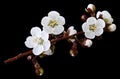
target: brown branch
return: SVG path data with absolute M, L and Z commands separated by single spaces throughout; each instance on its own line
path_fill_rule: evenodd
M 73 37 L 77 35 L 83 34 L 83 32 L 81 31 L 76 34 L 69 36 L 64 36 L 66 37 L 62 36 L 64 37 L 57 39 L 59 38 L 53 39 L 51 40 L 51 44 L 54 44 L 52 43 L 56 42 L 67 39 Z
M 4 61 L 5 64 L 15 61 L 18 59 L 28 55 L 32 54 L 32 50 L 29 50 L 29 51 L 22 53 L 21 53 L 14 57 L 8 59 Z
M 29 51 L 22 53 L 21 53 L 14 57 L 8 59 L 4 61 L 5 64 L 18 60 L 18 59 L 28 55 L 32 54 L 32 50 L 29 50 Z M 51 40 L 51 44 L 54 44 L 56 42 L 67 39 L 73 37 L 77 35 L 83 34 L 83 32 L 81 31 L 76 34 L 69 36 L 64 36 L 60 38 L 56 38 Z

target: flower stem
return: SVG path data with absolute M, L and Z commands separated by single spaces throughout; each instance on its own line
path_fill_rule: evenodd
M 32 50 L 29 50 L 29 51 L 22 53 L 21 53 L 14 57 L 8 59 L 4 61 L 5 64 L 18 60 L 18 59 L 28 55 L 32 54 Z M 56 42 L 67 39 L 73 37 L 77 35 L 80 35 L 84 33 L 81 31 L 73 35 L 69 36 L 64 36 L 64 35 L 60 38 L 56 38 L 51 40 L 51 44 L 54 44 Z

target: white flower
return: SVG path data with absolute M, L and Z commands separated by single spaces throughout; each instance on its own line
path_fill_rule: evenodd
M 77 32 L 74 28 L 74 26 L 71 26 L 68 28 L 69 36 L 76 34 Z M 76 40 L 72 38 L 68 39 L 72 42 L 74 42 Z
M 116 25 L 114 24 L 112 24 L 108 26 L 108 31 L 113 32 L 116 30 Z
M 94 39 L 96 37 L 94 36 L 99 36 L 103 34 L 103 28 L 105 27 L 105 23 L 104 20 L 100 19 L 96 20 L 96 18 L 95 17 L 92 17 L 88 18 L 86 22 L 82 24 L 82 29 L 84 33 L 85 31 L 85 37 L 90 39 Z
M 113 19 L 109 12 L 105 10 L 106 11 L 99 12 L 101 11 L 98 11 L 96 16 L 97 18 L 102 17 L 106 23 L 107 24 L 112 24 L 113 20 Z
M 91 47 L 93 43 L 91 40 L 87 39 L 86 38 L 84 45 L 84 46 L 89 47 Z
M 42 30 L 38 27 L 33 27 L 30 32 L 32 36 L 28 36 L 25 42 L 26 47 L 31 48 L 33 48 L 33 50 L 32 50 L 34 55 L 39 55 L 43 52 L 49 50 L 50 46 L 51 45 L 49 40 L 48 39 L 49 36 L 48 33 L 44 32 L 46 31 L 40 31 Z
M 64 17 L 60 16 L 60 14 L 56 11 L 52 11 L 48 13 L 48 16 L 43 17 L 41 21 L 41 25 L 43 26 L 43 30 L 44 30 L 49 34 L 59 35 L 60 34 L 64 31 L 64 29 L 63 25 L 65 24 L 65 20 Z
M 91 4 L 90 3 L 87 7 L 87 9 L 89 9 L 93 12 L 95 12 L 96 9 L 95 5 Z

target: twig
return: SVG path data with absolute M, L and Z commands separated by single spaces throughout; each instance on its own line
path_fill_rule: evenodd
M 22 53 L 21 53 L 14 57 L 8 59 L 4 61 L 5 64 L 18 60 L 18 59 L 28 55 L 32 54 L 32 50 L 29 50 L 29 51 Z M 81 31 L 76 34 L 69 36 L 65 36 L 64 38 L 64 36 L 60 38 L 56 38 L 51 40 L 51 44 L 54 44 L 56 42 L 67 39 L 73 37 L 77 35 L 83 34 L 83 32 Z
M 32 54 L 32 50 L 29 50 L 29 51 L 22 53 L 21 53 L 14 57 L 8 59 L 4 61 L 5 64 L 15 61 L 18 59 L 28 55 Z
M 32 62 L 34 66 L 36 75 L 40 76 L 43 75 L 43 70 L 36 58 L 36 56 L 34 56 L 32 60 Z
M 66 36 L 58 39 L 59 38 L 53 39 L 52 38 L 51 43 L 52 45 L 55 41 L 56 42 L 66 39 L 73 37 L 77 35 L 83 34 L 83 32 L 81 31 L 76 34 L 70 36 Z

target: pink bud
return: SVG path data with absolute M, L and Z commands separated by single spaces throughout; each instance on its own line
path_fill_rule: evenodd
M 93 43 L 92 40 L 88 39 L 83 39 L 82 43 L 81 43 L 83 47 L 87 47 L 87 48 L 91 47 Z
M 32 58 L 32 56 L 30 54 L 27 58 L 27 60 L 31 60 Z
M 87 16 L 86 15 L 82 15 L 81 18 L 81 20 L 85 22 L 87 20 Z

